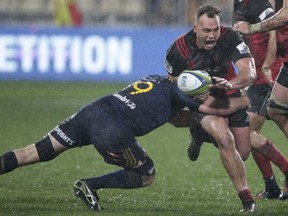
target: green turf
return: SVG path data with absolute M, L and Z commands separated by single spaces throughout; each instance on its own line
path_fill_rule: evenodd
M 70 150 L 52 161 L 21 168 L 0 177 L 0 215 L 70 215 L 134 215 L 172 215 L 239 215 L 241 204 L 236 192 L 221 164 L 218 151 L 210 144 L 204 144 L 199 160 L 191 163 L 186 155 L 186 149 L 189 141 L 188 134 L 188 129 L 177 129 L 168 124 L 139 139 L 142 144 L 154 161 L 157 173 L 155 183 L 148 188 L 130 190 L 108 189 L 99 191 L 101 203 L 105 210 L 101 212 L 96 212 L 88 210 L 82 201 L 75 199 L 72 195 L 72 187 L 75 180 L 82 177 L 89 177 L 107 173 L 118 168 L 104 163 L 102 159 L 92 146 Z M 58 123 L 76 111 L 82 106 L 94 99 L 122 88 L 124 84 L 73 83 L 34 83 L 0 82 L 0 152 L 23 147 L 38 140 Z M 259 200 L 257 204 L 257 212 L 253 215 L 287 215 L 287 208 L 288 202 L 275 200 Z M 249 184 L 254 195 L 263 189 L 263 182 L 260 174 L 251 156 L 246 163 Z M 268 122 L 263 129 L 263 134 L 267 135 L 282 150 L 284 154 L 288 156 L 287 141 L 284 136 L 272 122 Z M 275 167 L 278 182 L 282 187 L 284 178 L 279 170 Z

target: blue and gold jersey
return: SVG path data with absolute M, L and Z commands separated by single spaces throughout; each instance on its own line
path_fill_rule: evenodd
M 191 109 L 198 110 L 200 103 L 195 101 L 191 96 L 183 95 L 179 90 L 176 83 L 170 81 L 167 77 L 155 75 L 150 75 L 139 80 L 128 86 L 122 90 L 102 98 L 95 102 L 101 105 L 114 119 L 131 128 L 136 136 L 141 136 L 153 130 L 167 122 L 181 111 L 184 107 L 188 107 Z

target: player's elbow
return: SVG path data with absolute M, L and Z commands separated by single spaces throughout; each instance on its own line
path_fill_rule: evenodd
M 255 70 L 253 70 L 250 74 L 249 80 L 250 78 L 251 83 L 255 82 L 257 79 L 257 74 Z

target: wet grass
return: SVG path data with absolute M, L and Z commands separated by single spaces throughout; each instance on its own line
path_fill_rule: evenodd
M 199 161 L 191 162 L 186 155 L 186 149 L 189 141 L 187 128 L 178 129 L 167 124 L 144 137 L 139 138 L 140 142 L 154 160 L 157 176 L 154 184 L 148 188 L 130 190 L 108 189 L 99 191 L 101 203 L 105 209 L 100 212 L 89 211 L 84 204 L 72 196 L 72 187 L 75 180 L 82 177 L 90 177 L 114 171 L 117 167 L 106 164 L 92 146 L 70 150 L 52 161 L 18 169 L 0 177 L 0 215 L 70 215 L 131 215 L 135 216 L 146 215 L 237 215 L 242 205 L 220 161 L 218 150 L 209 144 L 203 145 Z M 0 82 L 0 152 L 22 147 L 34 142 L 43 136 L 58 123 L 92 100 L 122 88 L 124 84 L 70 83 L 34 83 Z M 281 202 L 277 200 L 259 200 L 257 204 L 257 212 L 253 215 L 287 215 L 287 202 Z M 249 184 L 254 195 L 265 187 L 260 174 L 251 156 L 246 163 Z M 287 140 L 272 122 L 267 122 L 263 130 L 263 134 L 267 135 L 282 151 L 286 155 L 288 155 Z M 278 183 L 282 186 L 284 179 L 279 170 L 275 167 Z

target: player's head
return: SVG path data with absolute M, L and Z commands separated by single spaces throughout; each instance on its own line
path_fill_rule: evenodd
M 206 50 L 212 49 L 215 45 L 220 35 L 220 19 L 219 14 L 221 11 L 217 8 L 211 5 L 204 5 L 200 7 L 199 7 L 196 14 L 196 20 L 194 28 L 194 30 L 196 33 L 197 37 L 196 42 L 198 47 L 204 49 L 208 49 Z

